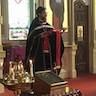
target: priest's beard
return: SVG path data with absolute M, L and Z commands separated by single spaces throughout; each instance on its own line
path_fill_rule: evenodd
M 46 17 L 42 17 L 39 19 L 43 22 L 46 22 Z

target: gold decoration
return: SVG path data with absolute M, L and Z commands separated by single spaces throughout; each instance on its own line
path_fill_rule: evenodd
M 33 73 L 31 72 L 31 74 L 30 74 L 24 70 L 23 63 L 22 61 L 15 61 L 15 62 L 10 61 L 10 66 L 9 66 L 9 73 L 4 76 L 3 80 L 6 85 L 14 85 L 14 84 L 18 84 L 18 83 L 30 83 L 33 82 Z M 29 68 L 32 69 L 32 68 Z M 31 63 L 31 64 L 33 64 Z M 30 70 L 30 71 L 32 71 Z M 31 66 L 30 66 L 31 67 Z

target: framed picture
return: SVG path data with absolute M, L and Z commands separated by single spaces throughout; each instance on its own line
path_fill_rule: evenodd
M 83 26 L 77 26 L 77 35 L 78 41 L 83 41 L 83 34 L 84 30 L 83 32 Z

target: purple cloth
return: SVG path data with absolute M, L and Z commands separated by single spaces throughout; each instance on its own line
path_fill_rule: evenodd
M 24 47 L 18 46 L 14 47 L 12 47 L 11 52 L 11 59 L 12 61 L 16 59 L 17 58 L 21 59 L 19 60 L 24 60 L 25 58 L 25 47 L 23 46 Z

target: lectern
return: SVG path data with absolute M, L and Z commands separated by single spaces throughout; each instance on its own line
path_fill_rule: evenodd
M 60 93 L 64 92 L 64 88 L 66 87 L 67 83 L 67 81 L 65 81 L 58 76 L 53 72 L 49 70 L 45 71 L 43 71 L 37 72 L 35 74 L 35 83 L 33 85 L 33 89 L 35 93 L 39 96 L 45 95 L 49 96 L 49 94 L 52 94 L 50 96 L 56 94 L 60 94 L 58 93 L 62 94 Z

